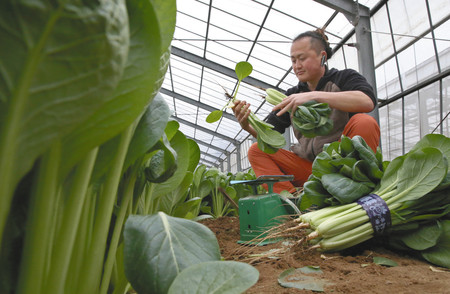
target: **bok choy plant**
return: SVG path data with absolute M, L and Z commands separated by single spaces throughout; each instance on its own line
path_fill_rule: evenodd
M 0 293 L 98 293 L 102 287 L 104 294 L 108 286 L 104 262 L 107 249 L 110 224 L 116 203 L 128 147 L 137 125 L 161 85 L 168 63 L 169 46 L 174 31 L 176 9 L 174 1 L 114 1 L 86 4 L 82 2 L 67 2 L 50 3 L 43 1 L 24 2 L 2 1 L 0 5 L 2 48 L 0 52 L 2 63 L 0 78 L 0 234 L 1 242 Z
M 15 189 L 20 180 L 32 167 L 38 158 L 55 144 L 75 129 L 103 105 L 114 98 L 112 94 L 120 80 L 126 64 L 129 46 L 129 26 L 125 1 L 113 1 L 109 3 L 98 3 L 84 8 L 68 3 L 59 3 L 55 6 L 43 1 L 39 3 L 18 3 L 14 1 L 2 1 L 0 7 L 2 23 L 0 34 L 2 41 L 1 59 L 2 67 L 0 82 L 0 194 L 0 238 L 2 238 L 10 207 Z M 29 15 L 33 15 L 32 22 Z
M 299 225 L 289 231 L 301 230 L 307 228 L 312 231 L 309 235 L 301 239 L 299 243 L 308 242 L 314 248 L 325 251 L 339 251 L 356 245 L 374 237 L 387 236 L 402 231 L 407 232 L 400 241 L 414 249 L 427 249 L 423 256 L 428 260 L 443 266 L 450 267 L 450 248 L 444 244 L 450 237 L 447 220 L 450 215 L 450 179 L 448 167 L 448 159 L 450 155 L 450 139 L 442 135 L 429 134 L 417 143 L 407 154 L 398 157 L 389 163 L 378 185 L 366 196 L 361 197 L 352 203 L 330 206 L 308 212 L 298 218 Z M 436 237 L 426 244 L 417 245 L 410 241 L 412 237 L 406 237 L 422 234 L 417 228 L 430 228 L 436 232 Z
M 190 206 L 191 206 L 186 212 L 187 217 L 185 218 L 192 219 L 198 216 L 200 212 L 201 206 L 204 198 L 208 196 L 211 192 L 213 188 L 213 183 L 206 175 L 207 170 L 207 166 L 203 164 L 199 164 L 196 168 L 193 175 L 193 180 L 190 185 L 188 194 Z
M 448 219 L 449 209 L 449 204 L 446 204 L 448 212 L 442 213 L 442 218 L 439 218 L 433 221 L 424 221 L 418 216 L 415 221 L 411 221 L 404 225 L 400 225 L 391 229 L 390 232 L 390 236 L 384 244 L 389 246 L 397 250 L 401 250 L 410 253 L 421 256 L 426 260 L 433 264 L 444 267 L 450 268 L 450 220 Z M 450 197 L 450 192 L 447 192 L 447 197 Z M 447 214 L 447 218 L 443 217 Z
M 223 191 L 236 203 L 241 198 L 254 194 L 251 185 L 240 184 L 230 185 L 230 180 L 248 180 L 257 179 L 252 169 L 246 172 L 239 172 L 235 174 L 230 173 L 225 174 L 214 168 L 208 169 L 206 165 L 200 164 L 195 170 L 193 180 L 189 188 L 188 194 L 189 200 L 180 207 L 180 211 L 185 211 L 186 218 L 191 219 L 200 219 L 214 217 L 218 217 L 226 215 L 237 215 L 237 211 L 235 207 L 231 205 L 229 200 L 224 198 Z M 263 193 L 263 187 L 259 186 L 260 193 Z M 176 213 L 175 216 L 181 216 Z
M 236 190 L 229 184 L 231 176 L 221 172 L 216 168 L 211 168 L 205 172 L 205 176 L 212 184 L 212 188 L 209 195 L 206 199 L 210 200 L 210 205 L 201 207 L 201 211 L 210 215 L 215 218 L 218 218 L 227 215 L 237 215 L 236 208 L 231 205 L 230 201 L 226 199 L 223 193 L 224 191 L 236 204 L 238 200 L 236 196 Z
M 407 223 L 409 218 L 428 213 L 429 209 L 421 211 L 419 203 L 427 204 L 427 195 L 439 187 L 446 177 L 448 172 L 447 151 L 441 150 L 436 145 L 426 146 L 419 143 L 419 147 L 414 148 L 404 156 L 399 157 L 390 162 L 380 182 L 380 186 L 372 192 L 384 200 L 390 212 L 392 226 Z M 365 212 L 359 204 L 353 203 L 344 206 L 338 206 L 328 209 L 324 216 L 321 212 L 313 212 L 303 215 L 300 219 L 309 221 L 315 231 L 314 235 L 321 236 L 326 239 L 318 243 L 320 247 L 326 249 L 335 249 L 339 250 L 345 248 L 349 245 L 373 236 L 374 231 Z M 429 135 L 447 142 L 442 146 L 450 146 L 450 139 L 440 135 Z M 415 206 L 413 213 L 409 208 Z M 333 246 L 327 248 L 327 243 Z M 443 201 L 447 201 L 444 196 Z
M 300 209 L 304 210 L 313 205 L 320 208 L 331 205 L 351 203 L 372 191 L 379 183 L 385 169 L 382 158 L 381 150 L 378 148 L 375 154 L 372 150 L 360 136 L 355 136 L 351 138 L 345 136 L 341 136 L 341 140 L 324 145 L 322 152 L 318 154 L 312 165 L 312 173 L 305 184 L 301 196 Z
M 330 116 L 332 111 L 327 103 L 319 103 L 313 100 L 298 106 L 291 117 L 293 127 L 297 130 L 301 132 L 303 136 L 310 138 L 327 135 L 333 128 L 333 122 Z M 274 89 L 268 88 L 270 89 L 266 89 L 266 101 L 275 106 L 281 103 L 286 96 L 286 95 Z
M 189 220 L 172 217 L 160 212 L 150 216 L 130 216 L 126 223 L 124 232 L 125 242 L 124 250 L 126 274 L 136 291 L 143 294 L 152 293 L 241 293 L 258 281 L 259 274 L 257 270 L 248 264 L 234 261 L 221 261 L 219 246 L 213 232 L 205 226 Z M 149 282 L 148 278 L 152 278 L 153 282 Z
M 257 133 L 257 137 L 258 147 L 263 151 L 267 153 L 271 154 L 275 153 L 278 149 L 282 148 L 286 145 L 286 141 L 283 135 L 275 130 L 273 130 L 273 125 L 270 124 L 258 118 L 254 113 L 250 112 L 248 119 L 250 125 L 254 128 Z M 238 83 L 234 94 L 221 110 L 216 110 L 212 112 L 207 116 L 206 121 L 209 123 L 213 123 L 217 121 L 222 117 L 223 111 L 226 107 L 232 107 L 234 106 L 233 102 L 235 101 L 241 81 L 246 77 L 250 75 L 253 69 L 252 65 L 247 62 L 243 61 L 236 64 L 235 69 L 236 74 L 238 78 Z

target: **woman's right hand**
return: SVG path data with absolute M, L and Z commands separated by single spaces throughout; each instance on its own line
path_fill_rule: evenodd
M 255 132 L 249 123 L 248 118 L 250 114 L 250 108 L 249 110 L 250 105 L 245 101 L 235 100 L 234 105 L 232 108 L 234 114 L 242 128 L 248 132 L 253 135 Z

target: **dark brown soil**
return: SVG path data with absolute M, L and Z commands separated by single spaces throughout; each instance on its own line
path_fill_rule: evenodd
M 250 258 L 251 254 L 267 252 L 272 249 L 286 248 L 282 241 L 264 246 L 246 246 L 236 243 L 240 239 L 239 218 L 235 217 L 223 217 L 218 219 L 208 219 L 201 222 L 209 227 L 217 236 L 222 256 L 227 260 L 234 260 L 251 263 L 260 273 L 258 282 L 245 293 L 315 293 L 310 290 L 301 290 L 293 288 L 285 288 L 278 283 L 278 277 L 284 271 L 290 268 L 300 268 L 306 266 L 320 267 L 323 273 L 321 277 L 328 282 L 324 289 L 324 293 L 343 293 L 347 294 L 366 293 L 406 293 L 416 294 L 421 293 L 450 293 L 450 270 L 438 267 L 420 259 L 403 253 L 389 250 L 373 242 L 367 242 L 348 251 L 339 253 L 322 253 L 315 250 L 304 250 L 297 248 L 290 253 L 278 254 L 271 253 L 272 259 Z M 373 257 L 386 257 L 396 262 L 398 266 L 390 267 L 374 264 Z M 275 255 L 279 259 L 274 259 Z

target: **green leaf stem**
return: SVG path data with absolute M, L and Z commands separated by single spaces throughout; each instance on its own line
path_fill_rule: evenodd
M 115 1 L 101 2 L 86 6 L 82 2 L 74 3 L 59 2 L 54 4 L 44 1 L 33 2 L 1 1 L 0 6 L 0 38 L 2 42 L 1 50 L 0 95 L 0 182 L 0 239 L 9 210 L 13 191 L 20 178 L 31 168 L 35 160 L 57 140 L 70 132 L 112 98 L 111 94 L 122 75 L 128 53 L 129 39 L 128 19 L 124 0 Z

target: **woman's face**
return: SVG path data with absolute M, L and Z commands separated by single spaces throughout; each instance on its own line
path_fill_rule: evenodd
M 292 65 L 294 72 L 298 79 L 302 82 L 306 82 L 309 84 L 317 85 L 318 82 L 325 72 L 324 67 L 321 66 L 321 60 L 323 52 L 323 50 L 321 54 L 317 54 L 315 50 L 311 46 L 311 37 L 305 37 L 292 43 L 291 50 L 291 57 Z

